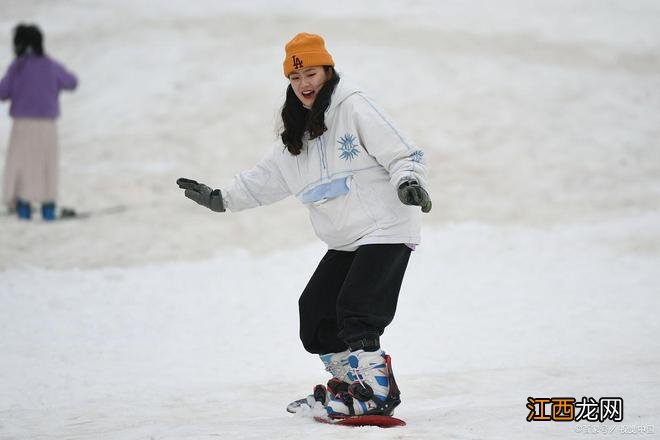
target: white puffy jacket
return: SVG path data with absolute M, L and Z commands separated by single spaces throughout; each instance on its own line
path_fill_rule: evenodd
M 425 187 L 426 169 L 423 152 L 402 134 L 382 111 L 360 89 L 348 86 L 342 78 L 336 88 L 325 116 L 326 131 L 322 136 L 312 140 L 304 140 L 302 152 L 296 156 L 289 153 L 280 141 L 274 144 L 266 156 L 252 169 L 236 175 L 229 185 L 221 189 L 226 208 L 234 212 L 276 202 L 292 194 L 308 207 L 312 224 L 317 236 L 333 250 L 354 250 L 362 244 L 391 243 L 420 244 L 420 207 L 403 205 L 397 197 L 398 184 L 404 179 L 414 179 Z

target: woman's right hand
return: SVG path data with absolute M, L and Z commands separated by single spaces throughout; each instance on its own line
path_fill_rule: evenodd
M 177 184 L 180 188 L 185 190 L 184 195 L 195 202 L 216 212 L 224 212 L 225 209 L 221 192 L 218 188 L 213 190 L 211 188 L 194 180 L 185 178 L 177 178 Z

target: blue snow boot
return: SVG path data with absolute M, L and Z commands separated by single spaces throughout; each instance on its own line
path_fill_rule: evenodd
M 17 214 L 19 219 L 26 220 L 30 220 L 32 212 L 31 205 L 30 203 L 19 199 L 16 203 L 16 208 Z
M 347 392 L 350 383 L 348 357 L 351 351 L 347 350 L 339 353 L 330 353 L 318 355 L 323 363 L 325 368 L 333 377 L 324 385 L 319 384 L 314 387 L 313 393 L 302 399 L 297 400 L 291 403 L 287 407 L 287 411 L 293 413 L 297 412 L 304 408 L 313 408 L 317 401 L 324 405 L 329 401 L 331 397 L 342 392 Z
M 43 203 L 41 209 L 42 207 L 42 219 L 48 221 L 54 221 L 56 218 L 56 204 L 53 202 L 49 202 L 47 203 Z
M 344 418 L 359 415 L 392 415 L 394 408 L 400 404 L 400 393 L 392 372 L 391 359 L 383 350 L 371 351 L 357 350 L 348 356 L 349 371 L 348 376 L 351 382 L 345 391 L 341 391 L 331 396 L 324 406 L 325 411 L 330 418 Z

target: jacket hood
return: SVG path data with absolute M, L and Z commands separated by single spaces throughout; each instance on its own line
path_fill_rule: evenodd
M 354 84 L 349 82 L 342 76 L 333 93 L 328 111 L 332 111 L 340 104 L 350 96 L 354 94 L 362 92 L 361 88 Z

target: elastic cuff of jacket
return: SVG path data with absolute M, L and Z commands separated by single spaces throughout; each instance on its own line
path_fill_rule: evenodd
M 414 184 L 417 185 L 419 184 L 417 180 L 413 178 L 403 178 L 399 181 L 398 188 L 400 189 Z

